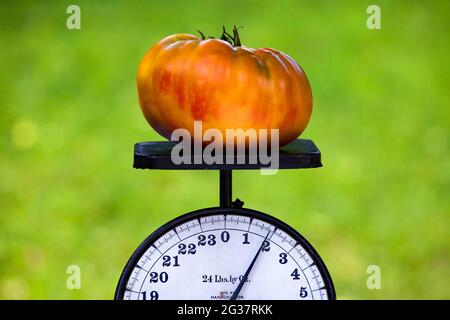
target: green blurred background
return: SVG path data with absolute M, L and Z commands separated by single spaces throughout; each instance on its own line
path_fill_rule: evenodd
M 258 171 L 234 173 L 234 194 L 245 201 L 246 206 L 272 214 L 288 223 L 305 235 L 321 254 L 331 272 L 339 299 L 450 298 L 450 244 L 449 233 L 450 211 L 450 124 L 449 61 L 450 1 L 178 1 L 18 1 L 0 4 L 0 299 L 111 299 L 124 264 L 138 244 L 160 225 L 182 213 L 218 204 L 218 172 L 139 171 L 132 169 L 132 152 L 135 141 L 162 140 L 146 123 L 138 106 L 135 81 L 137 66 L 149 46 L 165 36 L 176 33 L 195 33 L 198 28 L 209 35 L 219 35 L 223 24 L 245 26 L 240 32 L 243 43 L 250 47 L 272 47 L 287 53 L 302 65 L 309 77 L 314 93 L 314 111 L 310 124 L 302 137 L 313 139 L 322 151 L 324 168 L 312 170 L 285 170 L 274 176 L 261 176 Z M 382 30 L 368 30 L 366 9 L 372 3 L 381 7 Z M 66 9 L 72 3 L 81 7 L 81 30 L 68 30 Z M 66 289 L 68 265 L 79 265 L 82 273 L 81 290 Z M 366 285 L 368 265 L 378 265 L 381 269 L 381 290 L 369 290 Z

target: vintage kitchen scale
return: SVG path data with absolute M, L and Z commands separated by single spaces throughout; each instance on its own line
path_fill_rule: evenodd
M 220 170 L 220 206 L 202 209 L 182 215 L 164 225 L 150 235 L 134 252 L 123 270 L 115 294 L 117 300 L 249 300 L 277 300 L 282 299 L 297 300 L 332 300 L 336 299 L 333 283 L 324 263 L 316 251 L 304 237 L 287 224 L 267 214 L 243 207 L 243 202 L 238 199 L 232 203 L 232 170 L 264 169 L 264 164 L 185 164 L 175 165 L 171 160 L 171 151 L 175 143 L 166 141 L 136 143 L 134 151 L 134 168 L 143 169 L 186 170 Z M 300 169 L 321 167 L 321 153 L 311 140 L 297 139 L 279 150 L 279 169 Z

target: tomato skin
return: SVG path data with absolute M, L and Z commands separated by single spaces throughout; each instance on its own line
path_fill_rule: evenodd
M 203 131 L 210 128 L 219 129 L 225 138 L 225 129 L 279 129 L 280 146 L 287 144 L 298 137 L 307 126 L 312 110 L 312 95 L 310 85 L 304 72 L 296 62 L 284 53 L 270 48 L 254 49 L 243 47 L 234 47 L 226 41 L 215 39 L 202 40 L 195 36 L 187 34 L 177 34 L 164 38 L 148 50 L 139 67 L 137 78 L 139 101 L 143 114 L 151 126 L 165 138 L 170 139 L 172 131 L 178 128 L 187 128 L 193 136 L 194 121 L 202 120 Z

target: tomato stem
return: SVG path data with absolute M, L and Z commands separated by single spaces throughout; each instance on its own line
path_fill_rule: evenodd
M 205 40 L 205 35 L 199 30 L 196 31 L 201 35 L 202 40 Z
M 222 35 L 220 39 L 228 42 L 232 45 L 233 45 L 233 39 L 230 34 L 227 33 L 225 27 L 226 26 L 222 26 L 223 30 Z
M 220 39 L 223 40 L 227 41 L 229 43 L 234 47 L 241 46 L 241 43 L 238 31 L 239 28 L 235 26 L 233 28 L 233 35 L 232 35 L 227 32 L 226 31 L 225 26 L 223 26 L 223 30 L 222 35 Z
M 233 34 L 234 46 L 241 46 L 240 38 L 239 37 L 238 29 L 235 25 L 233 28 Z
M 236 24 L 233 28 L 233 35 L 229 34 L 226 30 L 225 26 L 222 26 L 222 34 L 220 38 L 220 39 L 225 41 L 229 43 L 234 47 L 242 46 L 241 45 L 241 43 L 238 31 L 238 29 L 243 27 L 236 27 Z M 209 39 L 213 39 L 215 38 L 210 36 L 206 37 L 205 37 L 204 33 L 199 30 L 196 31 L 201 35 L 201 39 L 204 40 Z

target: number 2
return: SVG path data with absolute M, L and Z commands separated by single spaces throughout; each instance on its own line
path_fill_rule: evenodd
M 192 243 L 188 245 L 188 254 L 195 254 L 196 252 L 196 245 Z
M 205 246 L 206 244 L 206 236 L 204 235 L 199 235 L 198 238 L 199 242 L 198 240 L 198 246 Z
M 263 252 L 269 252 L 270 250 L 270 242 L 266 240 L 265 240 L 261 250 Z

